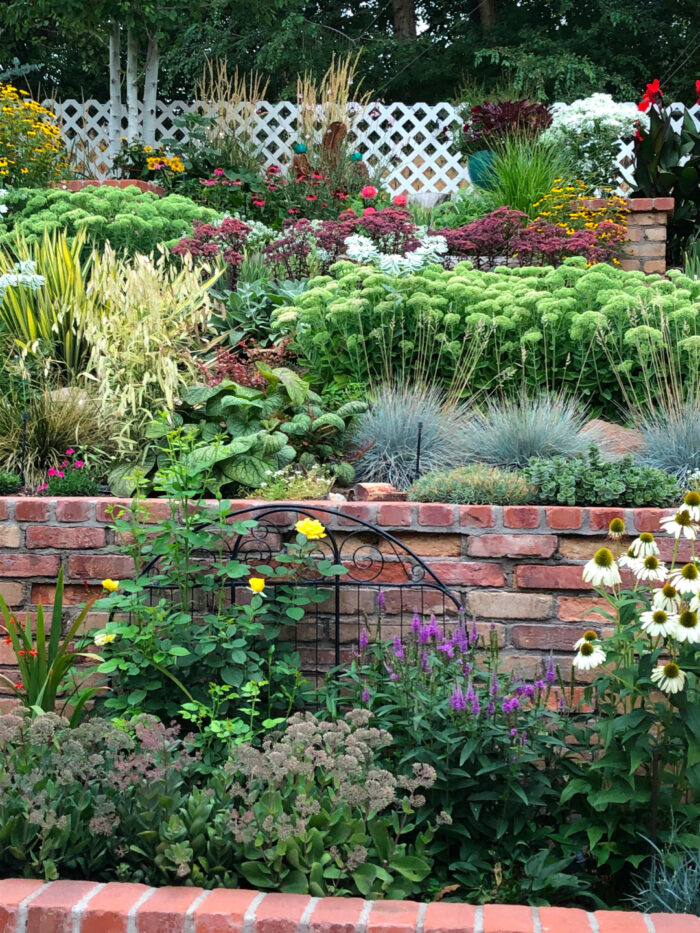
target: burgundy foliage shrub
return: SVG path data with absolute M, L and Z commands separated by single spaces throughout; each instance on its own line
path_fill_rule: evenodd
M 213 259 L 221 255 L 227 265 L 227 275 L 229 287 L 234 288 L 238 277 L 238 270 L 244 258 L 245 240 L 252 229 L 237 218 L 223 218 L 219 226 L 194 221 L 192 237 L 184 237 L 171 249 L 174 255 L 190 255 L 196 258 Z

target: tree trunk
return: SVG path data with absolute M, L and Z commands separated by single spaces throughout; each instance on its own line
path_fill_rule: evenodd
M 126 93 L 128 124 L 127 135 L 130 141 L 139 137 L 138 81 L 138 75 L 137 71 L 139 42 L 135 32 L 130 28 L 127 33 Z
M 416 40 L 417 32 L 415 0 L 392 0 L 394 33 L 397 38 Z
M 110 99 L 109 122 L 109 145 L 108 154 L 112 157 L 119 151 L 122 132 L 121 70 L 120 49 L 120 26 L 116 20 L 109 20 L 109 77 Z
M 159 49 L 157 34 L 149 35 L 146 57 L 143 102 L 143 141 L 148 145 L 155 146 L 155 125 L 159 62 Z
M 484 1 L 479 8 L 480 22 L 482 29 L 485 31 L 495 25 L 496 19 L 495 0 L 484 0 Z

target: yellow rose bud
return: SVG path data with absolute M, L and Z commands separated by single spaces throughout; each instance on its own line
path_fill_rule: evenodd
M 119 588 L 120 582 L 108 578 L 102 581 L 102 587 L 108 592 L 115 592 Z
M 265 578 L 249 577 L 249 586 L 251 590 L 255 593 L 261 593 L 265 589 Z

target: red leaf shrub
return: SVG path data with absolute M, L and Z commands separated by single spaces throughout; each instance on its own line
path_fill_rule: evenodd
M 219 226 L 195 221 L 193 225 L 193 233 L 191 237 L 184 237 L 172 247 L 172 253 L 179 256 L 190 255 L 196 258 L 211 259 L 221 255 L 228 267 L 227 272 L 228 286 L 235 288 L 239 268 L 244 258 L 243 253 L 246 239 L 251 230 L 249 226 L 235 218 L 228 217 L 223 219 Z

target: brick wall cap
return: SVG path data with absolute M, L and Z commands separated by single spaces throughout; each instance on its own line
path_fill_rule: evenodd
M 208 930 L 255 933 L 274 929 L 295 931 L 312 930 L 316 933 L 336 933 L 340 930 L 357 933 L 365 929 L 398 933 L 415 933 L 426 928 L 432 933 L 475 933 L 533 933 L 571 926 L 577 933 L 594 933 L 614 928 L 617 933 L 700 933 L 700 918 L 686 914 L 643 914 L 635 912 L 601 910 L 591 914 L 575 908 L 533 908 L 517 905 L 420 904 L 414 901 L 361 901 L 356 898 L 311 898 L 307 895 L 214 890 L 180 887 L 149 888 L 125 883 L 97 884 L 93 882 L 57 881 L 45 883 L 23 879 L 0 880 L 0 922 L 5 933 L 17 933 L 25 929 L 66 929 L 70 926 L 75 933 L 95 928 L 95 919 L 109 917 L 111 929 L 132 929 L 134 918 L 139 929 Z M 344 907 L 342 920 L 338 917 L 338 906 Z

